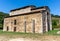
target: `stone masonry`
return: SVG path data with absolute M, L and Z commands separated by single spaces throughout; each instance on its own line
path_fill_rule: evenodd
M 37 8 L 35 8 L 37 7 L 32 5 L 30 6 L 26 6 L 21 8 L 15 9 L 10 11 L 10 15 L 4 18 L 4 20 L 3 31 L 8 31 L 15 32 L 19 32 L 32 33 L 38 33 L 49 32 L 47 31 L 52 30 L 51 17 L 49 8 L 46 6 L 41 7 Z

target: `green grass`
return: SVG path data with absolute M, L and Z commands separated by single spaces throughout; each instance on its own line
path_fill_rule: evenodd
M 48 32 L 47 32 L 44 34 L 51 35 L 60 35 L 60 34 L 58 34 L 56 33 L 60 30 L 53 30 Z
M 4 32 L 2 30 L 0 30 L 0 37 L 3 37 L 5 39 L 9 40 L 9 39 L 15 39 L 16 38 L 18 39 L 18 38 L 32 39 L 35 40 L 35 39 L 44 41 L 44 40 L 46 41 L 45 39 L 49 39 L 50 40 L 51 37 L 53 37 L 53 39 L 56 39 L 57 38 L 57 36 L 60 36 L 60 35 L 59 35 L 58 34 L 56 35 L 57 32 L 58 30 L 53 30 L 43 34 L 39 34 L 39 33 L 22 33 L 22 32 L 7 32 L 7 31 L 4 31 Z M 55 35 L 53 36 L 53 35 Z M 54 37 L 54 36 L 56 36 Z
M 12 32 L 4 31 L 0 30 L 0 34 L 11 34 L 9 35 L 13 34 L 11 35 L 15 34 L 14 35 L 26 34 L 29 34 L 36 35 L 40 33 L 29 33 L 19 32 Z M 51 34 L 52 35 L 57 34 L 58 30 L 54 30 L 47 32 L 42 35 L 47 34 Z M 42 34 L 40 34 L 40 35 L 41 35 Z
M 43 36 L 43 34 L 33 33 L 28 33 L 16 32 L 10 32 L 4 31 L 4 33 L 1 29 L 0 31 L 0 35 L 7 36 L 12 38 L 13 37 L 18 37 L 29 38 L 37 38 L 41 36 Z
M 29 38 L 40 38 L 41 36 L 44 37 L 42 36 L 54 35 L 59 35 L 60 37 L 60 34 L 57 34 L 57 31 L 59 30 L 54 30 L 47 32 L 43 34 L 35 33 L 28 33 L 16 32 L 12 32 L 4 31 L 0 30 L 0 35 L 7 36 L 11 38 L 14 37 L 18 37 Z

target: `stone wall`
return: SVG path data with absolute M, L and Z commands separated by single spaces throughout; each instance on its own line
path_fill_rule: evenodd
M 11 12 L 10 11 L 10 16 L 15 15 L 26 13 L 31 12 L 31 7 L 29 7 L 27 8 L 18 10 Z
M 35 26 L 34 24 L 35 29 L 35 33 L 42 33 L 42 14 L 40 13 L 34 13 L 36 14 L 32 14 L 26 15 L 18 16 L 6 18 L 4 18 L 4 26 L 3 30 L 6 31 L 7 31 L 7 25 L 9 28 L 8 32 L 9 31 L 14 31 L 14 27 L 16 27 L 16 32 L 25 32 L 25 29 L 27 33 L 33 33 L 33 19 L 35 22 Z M 18 21 L 16 23 L 18 24 L 14 25 L 14 20 Z M 25 23 L 26 21 L 26 25 Z M 25 28 L 26 26 L 26 30 Z

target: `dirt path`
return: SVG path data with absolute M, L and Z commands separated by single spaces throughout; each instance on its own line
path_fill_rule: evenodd
M 46 36 L 44 37 L 43 37 L 39 39 L 31 39 L 27 38 L 29 39 L 25 38 L 19 38 L 11 39 L 8 41 L 60 41 L 60 37 L 52 36 L 48 36 L 50 37 Z
M 60 41 L 60 36 L 42 36 L 39 38 L 27 38 L 15 37 L 13 38 L 4 36 L 0 36 L 0 41 Z

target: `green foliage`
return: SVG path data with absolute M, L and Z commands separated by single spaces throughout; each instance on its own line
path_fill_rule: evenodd
M 4 28 L 3 27 L 3 23 L 4 17 L 8 16 L 9 14 L 1 12 L 0 13 L 0 29 Z
M 57 27 L 57 20 L 52 20 L 52 27 L 55 28 Z
M 52 27 L 55 28 L 59 28 L 60 26 L 59 22 L 60 18 L 60 16 L 59 15 L 55 15 L 51 14 L 52 18 Z
M 57 22 L 54 20 L 52 24 L 55 26 L 57 26 Z

